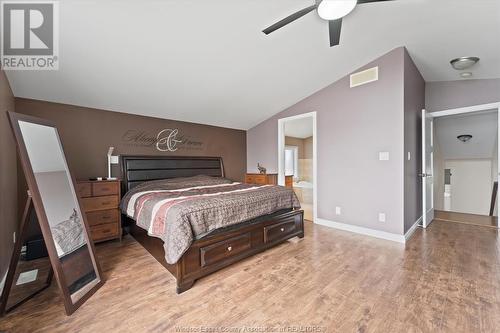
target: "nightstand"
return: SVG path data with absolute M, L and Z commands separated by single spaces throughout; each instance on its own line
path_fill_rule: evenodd
M 120 180 L 111 180 L 95 181 L 83 180 L 77 182 L 77 191 L 81 198 L 83 211 L 86 215 L 90 229 L 92 238 L 95 243 L 115 239 L 121 239 L 122 232 L 121 223 L 121 216 L 119 206 L 121 195 L 120 191 L 121 185 Z

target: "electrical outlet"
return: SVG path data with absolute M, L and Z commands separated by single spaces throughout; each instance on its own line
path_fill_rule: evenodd
M 386 222 L 386 214 L 384 213 L 379 213 L 379 222 Z
M 113 155 L 111 156 L 110 157 L 110 163 L 113 164 L 119 164 L 119 156 Z
M 341 215 L 341 207 L 336 207 L 335 211 L 336 213 L 336 215 Z

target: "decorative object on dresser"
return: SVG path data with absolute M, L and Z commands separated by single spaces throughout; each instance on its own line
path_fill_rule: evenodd
M 278 183 L 277 178 L 278 180 L 278 175 L 276 174 L 269 174 L 251 173 L 247 173 L 245 176 L 245 183 L 251 184 L 268 185 L 277 185 Z M 293 176 L 285 176 L 285 187 L 293 188 Z
M 260 165 L 260 163 L 258 163 L 257 166 L 258 169 L 260 174 L 266 174 L 266 168 Z
M 86 215 L 90 228 L 92 238 L 94 242 L 100 242 L 115 239 L 121 239 L 122 232 L 121 225 L 121 215 L 119 209 L 119 204 L 121 196 L 121 185 L 120 180 L 104 180 L 100 181 L 86 180 L 77 181 L 77 190 L 83 205 L 83 210 Z
M 8 112 L 10 122 L 16 142 L 21 163 L 29 190 L 21 225 L 14 240 L 14 248 L 6 278 L 5 286 L 0 299 L 0 314 L 10 310 L 50 284 L 53 273 L 57 280 L 67 315 L 71 315 L 77 309 L 104 283 L 95 253 L 94 245 L 90 237 L 90 229 L 82 208 L 83 204 L 76 192 L 76 183 L 71 173 L 56 126 L 50 121 L 21 114 Z M 31 240 L 32 229 L 38 223 L 44 242 L 37 245 L 39 250 L 36 256 L 28 255 L 28 244 Z M 44 249 L 48 254 L 48 259 L 43 257 Z

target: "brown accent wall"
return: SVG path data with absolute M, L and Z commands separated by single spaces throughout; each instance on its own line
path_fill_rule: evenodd
M 100 176 L 107 176 L 107 151 L 110 146 L 115 147 L 114 155 L 136 154 L 145 155 L 211 156 L 222 156 L 226 173 L 226 177 L 235 180 L 243 180 L 246 169 L 246 131 L 135 115 L 48 102 L 19 98 L 15 99 L 16 112 L 22 113 L 51 120 L 56 123 L 67 155 L 68 162 L 76 178 L 81 179 Z M 177 137 L 189 140 L 190 144 L 179 145 L 176 152 L 161 152 L 157 150 L 154 142 L 149 142 L 163 129 L 179 129 Z M 118 166 L 113 166 L 113 176 L 119 176 Z M 25 186 L 21 175 L 20 180 L 20 187 Z
M 9 84 L 4 72 L 0 69 L 0 191 L 0 282 L 7 271 L 13 246 L 13 234 L 17 229 L 18 225 L 17 212 L 17 170 L 16 166 L 17 162 L 16 151 L 15 145 L 7 116 L 6 111 L 14 111 L 15 104 L 13 95 Z

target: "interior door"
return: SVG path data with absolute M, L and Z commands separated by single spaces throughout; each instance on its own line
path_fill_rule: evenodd
M 423 227 L 426 228 L 431 223 L 434 218 L 434 209 L 433 186 L 434 183 L 433 178 L 434 148 L 433 117 L 424 109 L 422 112 L 422 172 L 420 175 L 422 179 L 423 198 L 422 202 L 423 210 L 422 214 L 423 218 Z

